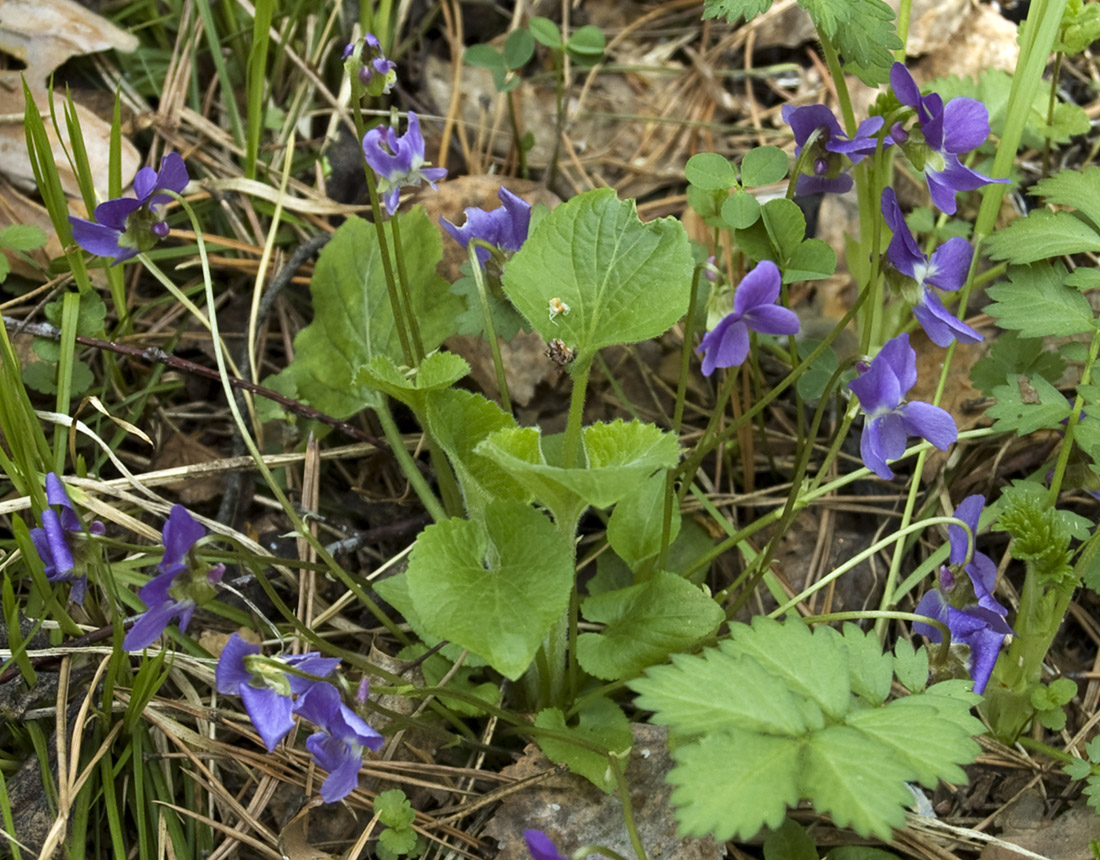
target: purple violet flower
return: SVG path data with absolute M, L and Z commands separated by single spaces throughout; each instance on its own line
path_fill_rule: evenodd
M 725 316 L 703 339 L 697 351 L 704 353 L 702 371 L 707 377 L 716 369 L 742 365 L 747 357 L 750 345 L 749 330 L 767 334 L 796 334 L 799 330 L 799 319 L 793 312 L 775 304 L 780 294 L 781 282 L 780 272 L 774 262 L 764 259 L 740 283 L 734 295 L 733 311 Z
M 938 406 L 918 401 L 906 403 L 904 396 L 917 382 L 916 353 L 909 343 L 908 333 L 903 333 L 885 344 L 869 365 L 862 363 L 861 374 L 850 382 L 850 390 L 856 394 L 867 417 L 863 428 L 860 447 L 862 459 L 867 467 L 882 479 L 890 480 L 894 474 L 885 461 L 900 458 L 904 453 L 908 436 L 913 435 L 922 437 L 939 449 L 944 450 L 957 439 L 957 428 L 950 414 Z
M 295 710 L 299 715 L 321 728 L 306 740 L 306 746 L 319 766 L 330 773 L 321 786 L 321 797 L 328 804 L 346 797 L 358 786 L 358 775 L 362 762 L 364 748 L 376 751 L 382 747 L 385 741 L 384 737 L 371 727 L 341 700 L 339 693 L 332 684 L 319 683 L 312 686 L 296 703 Z
M 182 192 L 190 180 L 184 161 L 178 153 L 170 153 L 162 159 L 159 172 L 148 166 L 138 171 L 133 182 L 134 197 L 123 197 L 112 199 L 98 205 L 95 210 L 95 221 L 69 216 L 74 241 L 83 249 L 95 255 L 114 258 L 113 266 L 151 248 L 170 231 L 155 209 L 172 198 L 163 191 Z
M 434 189 L 435 182 L 443 179 L 447 172 L 445 168 L 424 167 L 425 143 L 421 133 L 418 117 L 413 111 L 408 111 L 408 128 L 405 134 L 399 137 L 392 127 L 377 127 L 368 131 L 363 138 L 362 145 L 366 161 L 378 177 L 378 191 L 381 195 L 388 214 L 392 216 L 398 210 L 399 194 L 401 186 L 418 186 L 423 179 Z
M 82 534 L 83 528 L 63 484 L 55 473 L 49 472 L 45 481 L 47 501 L 49 505 L 40 516 L 42 527 L 30 529 L 30 536 L 37 552 L 43 563 L 47 580 L 54 582 L 72 581 L 71 598 L 77 605 L 83 605 L 87 590 L 87 576 L 84 563 L 80 563 L 81 573 L 76 574 L 80 552 L 74 553 L 69 543 L 68 534 Z M 88 527 L 88 533 L 98 536 L 106 533 L 102 522 L 95 520 Z
M 967 668 L 974 683 L 973 692 L 980 694 L 984 692 L 1005 637 L 1013 632 L 1005 619 L 1008 611 L 993 597 L 996 575 L 996 564 L 986 555 L 976 551 L 964 569 L 970 584 L 959 575 L 958 568 L 965 562 L 969 541 L 966 531 L 959 526 L 953 525 L 948 528 L 950 544 L 950 567 L 946 565 L 940 567 L 937 587 L 924 595 L 914 611 L 918 614 L 928 616 L 945 624 L 952 633 L 952 642 L 968 645 L 970 652 Z M 955 510 L 954 516 L 966 523 L 976 536 L 978 521 L 986 499 L 979 494 L 968 496 Z M 935 626 L 915 621 L 912 629 L 937 644 L 942 640 L 942 634 Z
M 490 210 L 471 207 L 465 209 L 465 224 L 460 228 L 441 216 L 440 223 L 465 250 L 471 240 L 478 239 L 508 252 L 517 252 L 527 237 L 530 223 L 531 205 L 501 185 L 498 191 L 498 196 L 503 205 Z M 476 247 L 477 258 L 483 267 L 490 256 L 488 248 Z
M 323 677 L 331 673 L 339 663 L 339 658 L 325 658 L 314 652 L 282 658 L 259 656 L 260 648 L 247 642 L 235 632 L 225 646 L 216 667 L 216 687 L 219 693 L 240 696 L 252 722 L 269 752 L 273 751 L 280 741 L 292 728 L 293 695 L 302 695 L 318 683 L 295 675 L 287 675 L 279 665 L 291 666 L 303 672 Z
M 552 840 L 544 833 L 538 830 L 530 829 L 524 830 L 523 835 L 528 848 L 534 860 L 568 860 L 559 853 Z
M 128 651 L 141 650 L 160 637 L 172 619 L 177 618 L 180 632 L 184 634 L 197 605 L 211 599 L 215 593 L 214 585 L 222 579 L 225 568 L 222 563 L 210 568 L 191 567 L 188 556 L 194 544 L 206 535 L 206 529 L 192 517 L 183 506 L 176 504 L 172 509 L 163 529 L 164 556 L 156 568 L 160 573 L 139 589 L 138 594 L 148 609 L 139 616 L 124 639 L 123 649 Z
M 834 115 L 825 105 L 817 104 L 795 108 L 786 104 L 782 109 L 782 118 L 791 126 L 796 142 L 796 156 L 800 155 L 813 134 L 818 132 L 811 145 L 810 173 L 799 175 L 796 190 L 798 194 L 829 193 L 844 193 L 852 187 L 854 181 L 845 171 L 850 164 L 856 164 L 876 151 L 877 141 L 874 136 L 881 128 L 884 121 L 882 117 L 870 117 L 861 123 L 854 137 L 848 138 Z
M 887 250 L 888 261 L 907 281 L 900 286 L 913 303 L 914 314 L 930 339 L 940 347 L 946 347 L 955 339 L 963 343 L 974 343 L 984 339 L 980 334 L 950 313 L 930 287 L 934 286 L 949 291 L 957 291 L 965 282 L 974 250 L 964 238 L 954 237 L 938 247 L 929 259 L 922 253 L 904 219 L 893 189 L 888 187 L 883 192 L 881 203 L 882 214 L 893 235 Z
M 368 32 L 361 41 L 348 44 L 343 51 L 342 57 L 349 75 L 356 75 L 370 97 L 377 97 L 389 93 L 396 82 L 396 63 L 387 59 L 384 55 L 378 38 Z
M 993 179 L 978 173 L 962 164 L 959 158 L 984 143 L 989 135 L 988 110 L 980 101 L 964 97 L 954 98 L 945 105 L 937 93 L 922 96 L 910 72 L 899 62 L 892 66 L 890 77 L 892 89 L 901 103 L 915 109 L 920 134 L 906 133 L 898 123 L 891 129 L 890 136 L 900 145 L 914 167 L 925 175 L 933 203 L 946 214 L 954 214 L 956 210 L 956 192 L 973 190 L 990 183 L 1007 183 L 1008 179 Z

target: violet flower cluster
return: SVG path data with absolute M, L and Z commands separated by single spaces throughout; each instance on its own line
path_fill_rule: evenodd
M 971 191 L 993 182 L 1006 183 L 1008 179 L 991 179 L 963 165 L 959 159 L 984 143 L 989 135 L 988 111 L 982 102 L 964 97 L 957 97 L 944 104 L 942 97 L 935 92 L 923 97 L 910 73 L 902 63 L 894 63 L 890 76 L 891 86 L 899 101 L 916 112 L 917 126 L 907 131 L 899 122 L 890 128 L 889 137 L 900 146 L 915 169 L 924 173 L 934 205 L 947 214 L 954 214 L 956 210 L 956 194 L 961 191 Z
M 379 39 L 374 35 L 368 32 L 361 41 L 348 44 L 341 55 L 348 73 L 357 77 L 369 97 L 375 98 L 390 92 L 396 82 L 396 63 L 385 57 Z
M 765 334 L 786 335 L 796 334 L 799 330 L 799 318 L 790 310 L 776 304 L 781 288 L 780 272 L 775 263 L 764 259 L 740 283 L 734 295 L 733 308 L 703 339 L 697 351 L 704 353 L 702 371 L 707 377 L 717 368 L 726 368 L 741 365 L 747 357 L 750 345 L 749 330 Z
M 148 608 L 136 620 L 124 639 L 123 648 L 128 651 L 143 649 L 160 637 L 172 619 L 178 619 L 179 631 L 184 633 L 197 606 L 213 598 L 216 592 L 215 586 L 222 578 L 225 568 L 223 564 L 207 567 L 200 566 L 191 555 L 195 543 L 206 535 L 206 531 L 183 506 L 176 504 L 172 509 L 163 529 L 164 556 L 155 568 L 160 572 L 139 590 L 138 595 Z
M 870 117 L 861 123 L 855 136 L 850 138 L 845 134 L 834 114 L 823 103 L 795 108 L 787 104 L 782 110 L 782 119 L 791 126 L 796 142 L 795 156 L 800 156 L 807 145 L 811 148 L 808 154 L 808 169 L 801 172 L 798 178 L 796 192 L 803 195 L 817 193 L 844 193 L 852 187 L 853 181 L 846 171 L 850 165 L 857 164 L 876 150 L 877 142 L 876 135 L 884 123 L 883 117 Z
M 170 153 L 162 159 L 159 172 L 150 167 L 145 167 L 138 171 L 133 182 L 134 197 L 123 197 L 112 199 L 98 205 L 95 210 L 95 221 L 69 216 L 74 241 L 83 249 L 95 255 L 114 258 L 113 265 L 147 251 L 168 234 L 169 230 L 156 208 L 172 198 L 164 191 L 182 193 L 190 180 L 183 158 L 178 153 Z
M 305 742 L 318 765 L 330 773 L 321 786 L 321 797 L 327 804 L 344 798 L 356 788 L 364 749 L 376 751 L 384 744 L 384 738 L 342 701 L 338 691 L 332 684 L 287 672 L 286 668 L 321 677 L 331 674 L 339 663 L 338 658 L 321 657 L 318 652 L 284 657 L 262 657 L 258 646 L 251 645 L 235 633 L 224 648 L 216 668 L 216 686 L 219 693 L 241 697 L 249 717 L 270 753 L 294 726 L 292 715 L 296 713 L 319 727 Z
M 446 176 L 447 169 L 425 166 L 425 143 L 420 130 L 419 120 L 415 112 L 409 111 L 407 132 L 399 137 L 392 127 L 376 127 L 365 134 L 362 143 L 365 159 L 378 178 L 378 189 L 388 214 L 392 216 L 398 210 L 400 187 L 419 185 L 424 180 L 435 190 L 435 183 Z
M 465 250 L 471 240 L 480 240 L 496 247 L 502 251 L 514 253 L 521 248 L 528 235 L 532 206 L 502 185 L 497 192 L 502 205 L 491 210 L 469 207 L 465 209 L 465 222 L 462 227 L 458 227 L 445 218 L 440 217 L 440 224 Z M 476 247 L 476 256 L 483 268 L 490 255 L 489 250 L 483 247 Z
M 47 502 L 49 506 L 40 515 L 41 526 L 30 530 L 30 537 L 39 556 L 43 563 L 47 580 L 54 582 L 73 582 L 70 597 L 77 605 L 83 605 L 87 590 L 86 561 L 82 534 L 84 529 L 64 486 L 56 474 L 50 471 L 45 480 Z M 100 536 L 106 533 L 102 522 L 97 520 L 90 523 L 87 529 L 89 534 Z
M 951 632 L 952 642 L 965 645 L 969 648 L 968 671 L 974 682 L 973 691 L 979 694 L 984 692 L 1005 637 L 1013 632 L 1006 620 L 1007 610 L 992 596 L 996 578 L 996 564 L 986 555 L 975 550 L 968 564 L 966 560 L 970 539 L 962 527 L 953 525 L 948 528 L 950 545 L 949 565 L 940 566 L 937 588 L 925 593 L 914 612 L 936 619 L 946 625 Z M 954 516 L 967 524 L 972 533 L 976 535 L 979 518 L 985 503 L 983 495 L 975 494 L 964 499 L 955 510 Z M 915 621 L 913 629 L 936 644 L 942 640 L 941 630 L 929 624 Z
M 954 339 L 964 343 L 973 343 L 983 340 L 980 334 L 950 313 L 930 287 L 956 292 L 965 283 L 974 251 L 964 238 L 954 237 L 938 247 L 929 258 L 922 253 L 905 221 L 892 188 L 886 188 L 883 192 L 881 206 L 883 216 L 893 235 L 887 250 L 887 259 L 895 272 L 903 277 L 902 291 L 911 295 L 914 315 L 930 339 L 940 347 L 947 347 Z
M 885 344 L 869 365 L 862 364 L 861 374 L 849 384 L 850 390 L 858 397 L 866 418 L 860 444 L 861 456 L 866 466 L 882 479 L 889 480 L 894 476 L 886 461 L 900 458 L 904 453 L 908 436 L 920 436 L 942 451 L 957 439 L 957 428 L 951 415 L 940 407 L 919 401 L 907 402 L 904 397 L 917 382 L 916 353 L 909 343 L 908 333 L 903 333 Z
M 568 860 L 560 854 L 553 842 L 543 831 L 532 829 L 523 830 L 523 836 L 528 849 L 534 860 Z

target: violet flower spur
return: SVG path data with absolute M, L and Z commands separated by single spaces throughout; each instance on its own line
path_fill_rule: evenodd
M 929 259 L 922 253 L 904 220 L 893 189 L 888 187 L 883 192 L 881 203 L 882 214 L 893 235 L 887 250 L 887 260 L 905 280 L 899 286 L 913 304 L 913 313 L 930 339 L 940 347 L 946 347 L 955 339 L 963 343 L 974 343 L 984 339 L 980 334 L 950 313 L 930 287 L 934 286 L 949 291 L 956 291 L 965 283 L 974 250 L 964 238 L 954 237 L 938 247 Z
M 962 164 L 959 158 L 984 143 L 989 134 L 988 110 L 980 101 L 964 97 L 954 98 L 945 105 L 937 93 L 922 96 L 912 76 L 902 63 L 894 63 L 890 73 L 891 86 L 899 101 L 916 110 L 920 135 L 906 133 L 899 123 L 890 129 L 890 137 L 899 144 L 914 167 L 925 175 L 933 202 L 945 214 L 956 213 L 956 192 L 974 190 L 990 183 L 1007 183 L 1008 179 L 994 179 L 978 173 Z
M 298 714 L 321 728 L 306 740 L 306 747 L 312 754 L 318 765 L 330 773 L 321 786 L 321 797 L 328 804 L 348 796 L 358 785 L 358 774 L 361 767 L 364 749 L 376 751 L 383 746 L 386 739 L 343 703 L 335 687 L 327 683 L 319 683 L 312 686 L 296 703 L 295 709 Z
M 281 658 L 259 656 L 260 648 L 247 642 L 235 632 L 225 646 L 216 667 L 216 687 L 219 693 L 240 696 L 252 722 L 269 752 L 273 751 L 280 741 L 294 727 L 292 695 L 302 695 L 319 682 L 288 674 L 281 670 L 279 663 L 322 678 L 331 673 L 339 663 L 339 659 L 321 657 L 317 651 Z
M 462 228 L 458 227 L 445 218 L 440 217 L 440 224 L 465 250 L 471 240 L 478 239 L 507 252 L 517 252 L 527 238 L 530 223 L 531 205 L 502 185 L 498 191 L 498 197 L 503 205 L 491 210 L 469 207 L 464 210 L 466 219 Z M 490 255 L 488 248 L 476 247 L 477 258 L 483 268 Z
M 133 182 L 134 197 L 123 197 L 112 199 L 98 205 L 95 210 L 95 222 L 70 216 L 74 241 L 83 249 L 95 255 L 114 258 L 113 266 L 151 248 L 168 233 L 168 227 L 157 212 L 157 206 L 172 199 L 164 191 L 183 192 L 190 180 L 184 161 L 178 153 L 170 153 L 162 159 L 159 172 L 150 167 L 145 167 L 138 171 Z
M 69 534 L 79 535 L 84 530 L 63 484 L 55 473 L 49 472 L 45 481 L 47 501 L 49 505 L 40 516 L 41 526 L 30 530 L 30 536 L 37 552 L 44 565 L 47 580 L 53 582 L 72 581 L 70 596 L 76 604 L 83 605 L 87 590 L 87 576 L 84 565 L 76 556 L 80 555 L 79 550 L 75 555 L 69 541 Z M 102 522 L 95 520 L 88 527 L 88 533 L 98 536 L 106 533 Z M 78 562 L 82 572 L 77 575 Z
M 966 560 L 969 539 L 965 530 L 955 524 L 948 528 L 950 544 L 950 566 L 940 566 L 937 588 L 925 593 L 914 612 L 936 619 L 946 625 L 951 632 L 952 642 L 968 646 L 970 652 L 967 669 L 974 682 L 973 692 L 980 694 L 984 692 L 1005 637 L 1013 632 L 1005 619 L 1008 611 L 992 596 L 996 578 L 996 565 L 987 555 L 976 551 L 964 569 L 968 579 L 963 579 L 958 570 Z M 975 535 L 985 498 L 976 494 L 965 498 L 955 510 L 954 516 L 967 523 Z M 942 641 L 942 634 L 938 628 L 922 622 L 914 622 L 913 630 L 935 643 Z
M 528 849 L 534 860 L 568 860 L 559 853 L 552 840 L 543 832 L 533 829 L 523 830 L 523 835 Z
M 767 334 L 796 334 L 799 330 L 799 318 L 791 311 L 775 304 L 780 294 L 781 279 L 778 267 L 771 260 L 763 260 L 740 283 L 734 295 L 733 311 L 725 316 L 703 339 L 697 351 L 704 353 L 702 372 L 708 377 L 715 369 L 742 365 L 747 356 L 750 344 L 749 330 Z
M 365 134 L 362 143 L 365 159 L 378 178 L 378 191 L 381 195 L 388 214 L 392 216 L 398 209 L 400 188 L 404 186 L 418 186 L 423 179 L 435 190 L 435 182 L 443 179 L 447 174 L 446 168 L 424 167 L 425 143 L 420 130 L 419 119 L 413 111 L 408 111 L 408 128 L 405 134 L 399 137 L 392 127 L 376 127 Z
M 861 123 L 854 137 L 848 138 L 834 115 L 825 105 L 817 104 L 796 108 L 786 104 L 782 109 L 782 119 L 791 126 L 796 142 L 795 155 L 800 155 L 814 133 L 818 133 L 811 144 L 810 171 L 799 176 L 796 188 L 797 194 L 829 193 L 844 193 L 852 187 L 853 179 L 844 172 L 850 164 L 856 164 L 876 151 L 877 141 L 874 136 L 881 128 L 884 121 L 882 117 L 870 117 Z
M 863 429 L 860 446 L 862 459 L 867 467 L 882 479 L 889 480 L 894 474 L 885 461 L 900 458 L 904 454 L 908 435 L 921 436 L 942 451 L 957 439 L 957 428 L 951 415 L 939 407 L 919 401 L 905 402 L 904 395 L 917 383 L 916 352 L 909 344 L 908 333 L 903 333 L 885 344 L 869 366 L 864 364 L 860 375 L 849 384 L 851 391 L 856 394 L 867 417 Z
M 348 74 L 356 75 L 370 97 L 378 97 L 391 91 L 396 82 L 396 63 L 385 58 L 379 39 L 374 35 L 368 32 L 360 41 L 351 43 L 346 46 L 342 55 Z
M 139 589 L 138 595 L 147 607 L 146 612 L 139 616 L 124 639 L 123 649 L 128 651 L 141 650 L 160 637 L 172 619 L 177 617 L 180 632 L 184 634 L 196 607 L 215 596 L 215 583 L 221 581 L 225 568 L 223 564 L 208 568 L 192 568 L 187 557 L 194 544 L 206 534 L 206 529 L 192 517 L 183 506 L 176 504 L 172 509 L 163 529 L 164 556 L 156 568 L 160 573 Z

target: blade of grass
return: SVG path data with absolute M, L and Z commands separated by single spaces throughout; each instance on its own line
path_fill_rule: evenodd
M 274 5 L 273 0 L 257 0 L 255 7 L 252 47 L 249 54 L 247 77 L 247 126 L 246 155 L 244 171 L 246 178 L 254 180 L 261 134 L 264 126 L 264 99 L 268 50 L 270 41 L 270 31 Z

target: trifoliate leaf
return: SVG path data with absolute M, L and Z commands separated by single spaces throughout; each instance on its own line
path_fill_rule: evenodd
M 685 177 L 691 185 L 706 191 L 726 190 L 738 185 L 736 173 L 733 167 L 725 157 L 713 152 L 702 152 L 694 155 L 688 160 L 685 166 Z
M 1043 262 L 1028 266 L 1013 266 L 1008 269 L 1008 281 L 997 283 L 986 291 L 995 302 L 983 309 L 997 319 L 1002 328 L 1018 331 L 1022 337 L 1061 337 L 1089 332 L 1094 328 L 1093 313 L 1088 301 L 1080 292 L 1064 285 L 1065 267 L 1060 263 L 1051 264 Z M 1100 251 L 1100 236 L 1097 236 L 1097 246 Z M 994 235 L 1004 235 L 1004 230 Z
M 644 583 L 586 598 L 580 610 L 586 620 L 607 625 L 600 633 L 582 633 L 577 640 L 578 659 L 582 668 L 591 675 L 606 680 L 618 680 L 636 675 L 646 668 L 663 661 L 672 653 L 684 650 L 704 637 L 714 633 L 725 617 L 721 608 L 697 587 L 675 574 L 660 571 Z
M 547 215 L 508 264 L 503 279 L 504 292 L 544 339 L 559 338 L 578 351 L 578 362 L 589 363 L 597 351 L 606 346 L 636 342 L 659 336 L 684 315 L 689 299 L 693 265 L 689 242 L 683 225 L 672 217 L 640 222 L 634 201 L 618 201 L 613 189 L 607 188 L 581 193 Z M 550 321 L 548 312 L 551 299 L 560 299 L 571 311 Z
M 1057 389 L 1040 376 L 1030 380 L 1022 376 L 1015 376 L 1005 385 L 993 388 L 993 395 L 997 402 L 987 409 L 987 415 L 995 420 L 994 432 L 1008 432 L 1013 431 L 1022 436 L 1040 429 L 1057 427 L 1071 413 L 1071 404 Z
M 1100 251 L 1100 235 L 1082 219 L 1067 211 L 1052 212 L 1044 209 L 1039 209 L 999 230 L 985 240 L 985 250 L 993 260 L 1004 260 L 1014 264 L 1027 264 L 1064 255 Z
M 341 420 L 378 401 L 379 392 L 353 383 L 355 373 L 377 355 L 385 355 L 397 362 L 404 362 L 389 300 L 375 225 L 352 216 L 339 227 L 320 254 L 310 286 L 315 318 L 295 337 L 295 358 L 278 376 L 292 378 L 300 395 L 311 405 Z M 448 293 L 447 284 L 435 271 L 442 254 L 441 234 L 419 207 L 398 216 L 408 284 L 425 351 L 435 350 L 454 330 L 454 319 L 462 309 L 461 299 Z M 392 225 L 388 220 L 385 227 L 392 257 Z
M 892 841 L 892 829 L 904 827 L 906 806 L 913 798 L 905 783 L 915 778 L 914 768 L 890 755 L 890 751 L 880 745 L 867 734 L 845 725 L 833 725 L 813 734 L 807 744 L 801 783 L 804 792 L 811 797 L 815 809 L 830 815 L 836 825 L 851 828 L 863 836 L 874 835 L 885 841 Z
M 548 631 L 566 610 L 573 579 L 573 552 L 568 543 L 546 517 L 526 505 L 510 502 L 492 502 L 485 507 L 483 524 L 455 518 L 428 526 L 419 536 L 412 551 L 407 572 L 409 595 L 426 631 L 473 651 L 510 679 L 515 680 L 528 668 Z
M 798 623 L 783 623 L 758 615 L 752 621 L 751 627 L 740 623 L 731 625 L 731 638 L 721 643 L 720 650 L 734 657 L 745 657 L 764 667 L 771 676 L 781 681 L 796 694 L 810 699 L 831 718 L 838 719 L 851 707 L 851 692 L 847 649 L 836 645 L 833 639 L 835 632 L 823 627 L 812 633 L 809 627 Z
M 759 187 L 779 182 L 786 177 L 789 166 L 789 157 L 784 151 L 774 146 L 760 146 L 749 150 L 743 157 L 741 165 L 741 183 L 747 187 Z
M 579 710 L 577 727 L 568 726 L 560 709 L 552 708 L 541 711 L 535 721 L 536 727 L 550 729 L 573 736 L 589 744 L 595 744 L 608 753 L 623 758 L 633 744 L 633 735 L 629 721 L 618 705 L 602 696 L 584 700 Z M 583 776 L 604 792 L 611 793 L 617 786 L 607 754 L 601 754 L 587 747 L 546 735 L 539 735 L 537 739 L 540 747 L 551 761 L 568 765 L 572 771 Z
M 682 735 L 706 735 L 732 726 L 763 733 L 798 736 L 810 729 L 823 727 L 824 720 L 819 709 L 792 693 L 784 682 L 753 661 L 735 659 L 722 651 L 707 649 L 699 656 L 673 655 L 671 666 L 655 666 L 648 669 L 645 676 L 628 682 L 628 686 L 639 694 L 636 701 L 638 707 L 655 712 L 651 722 L 669 726 Z

